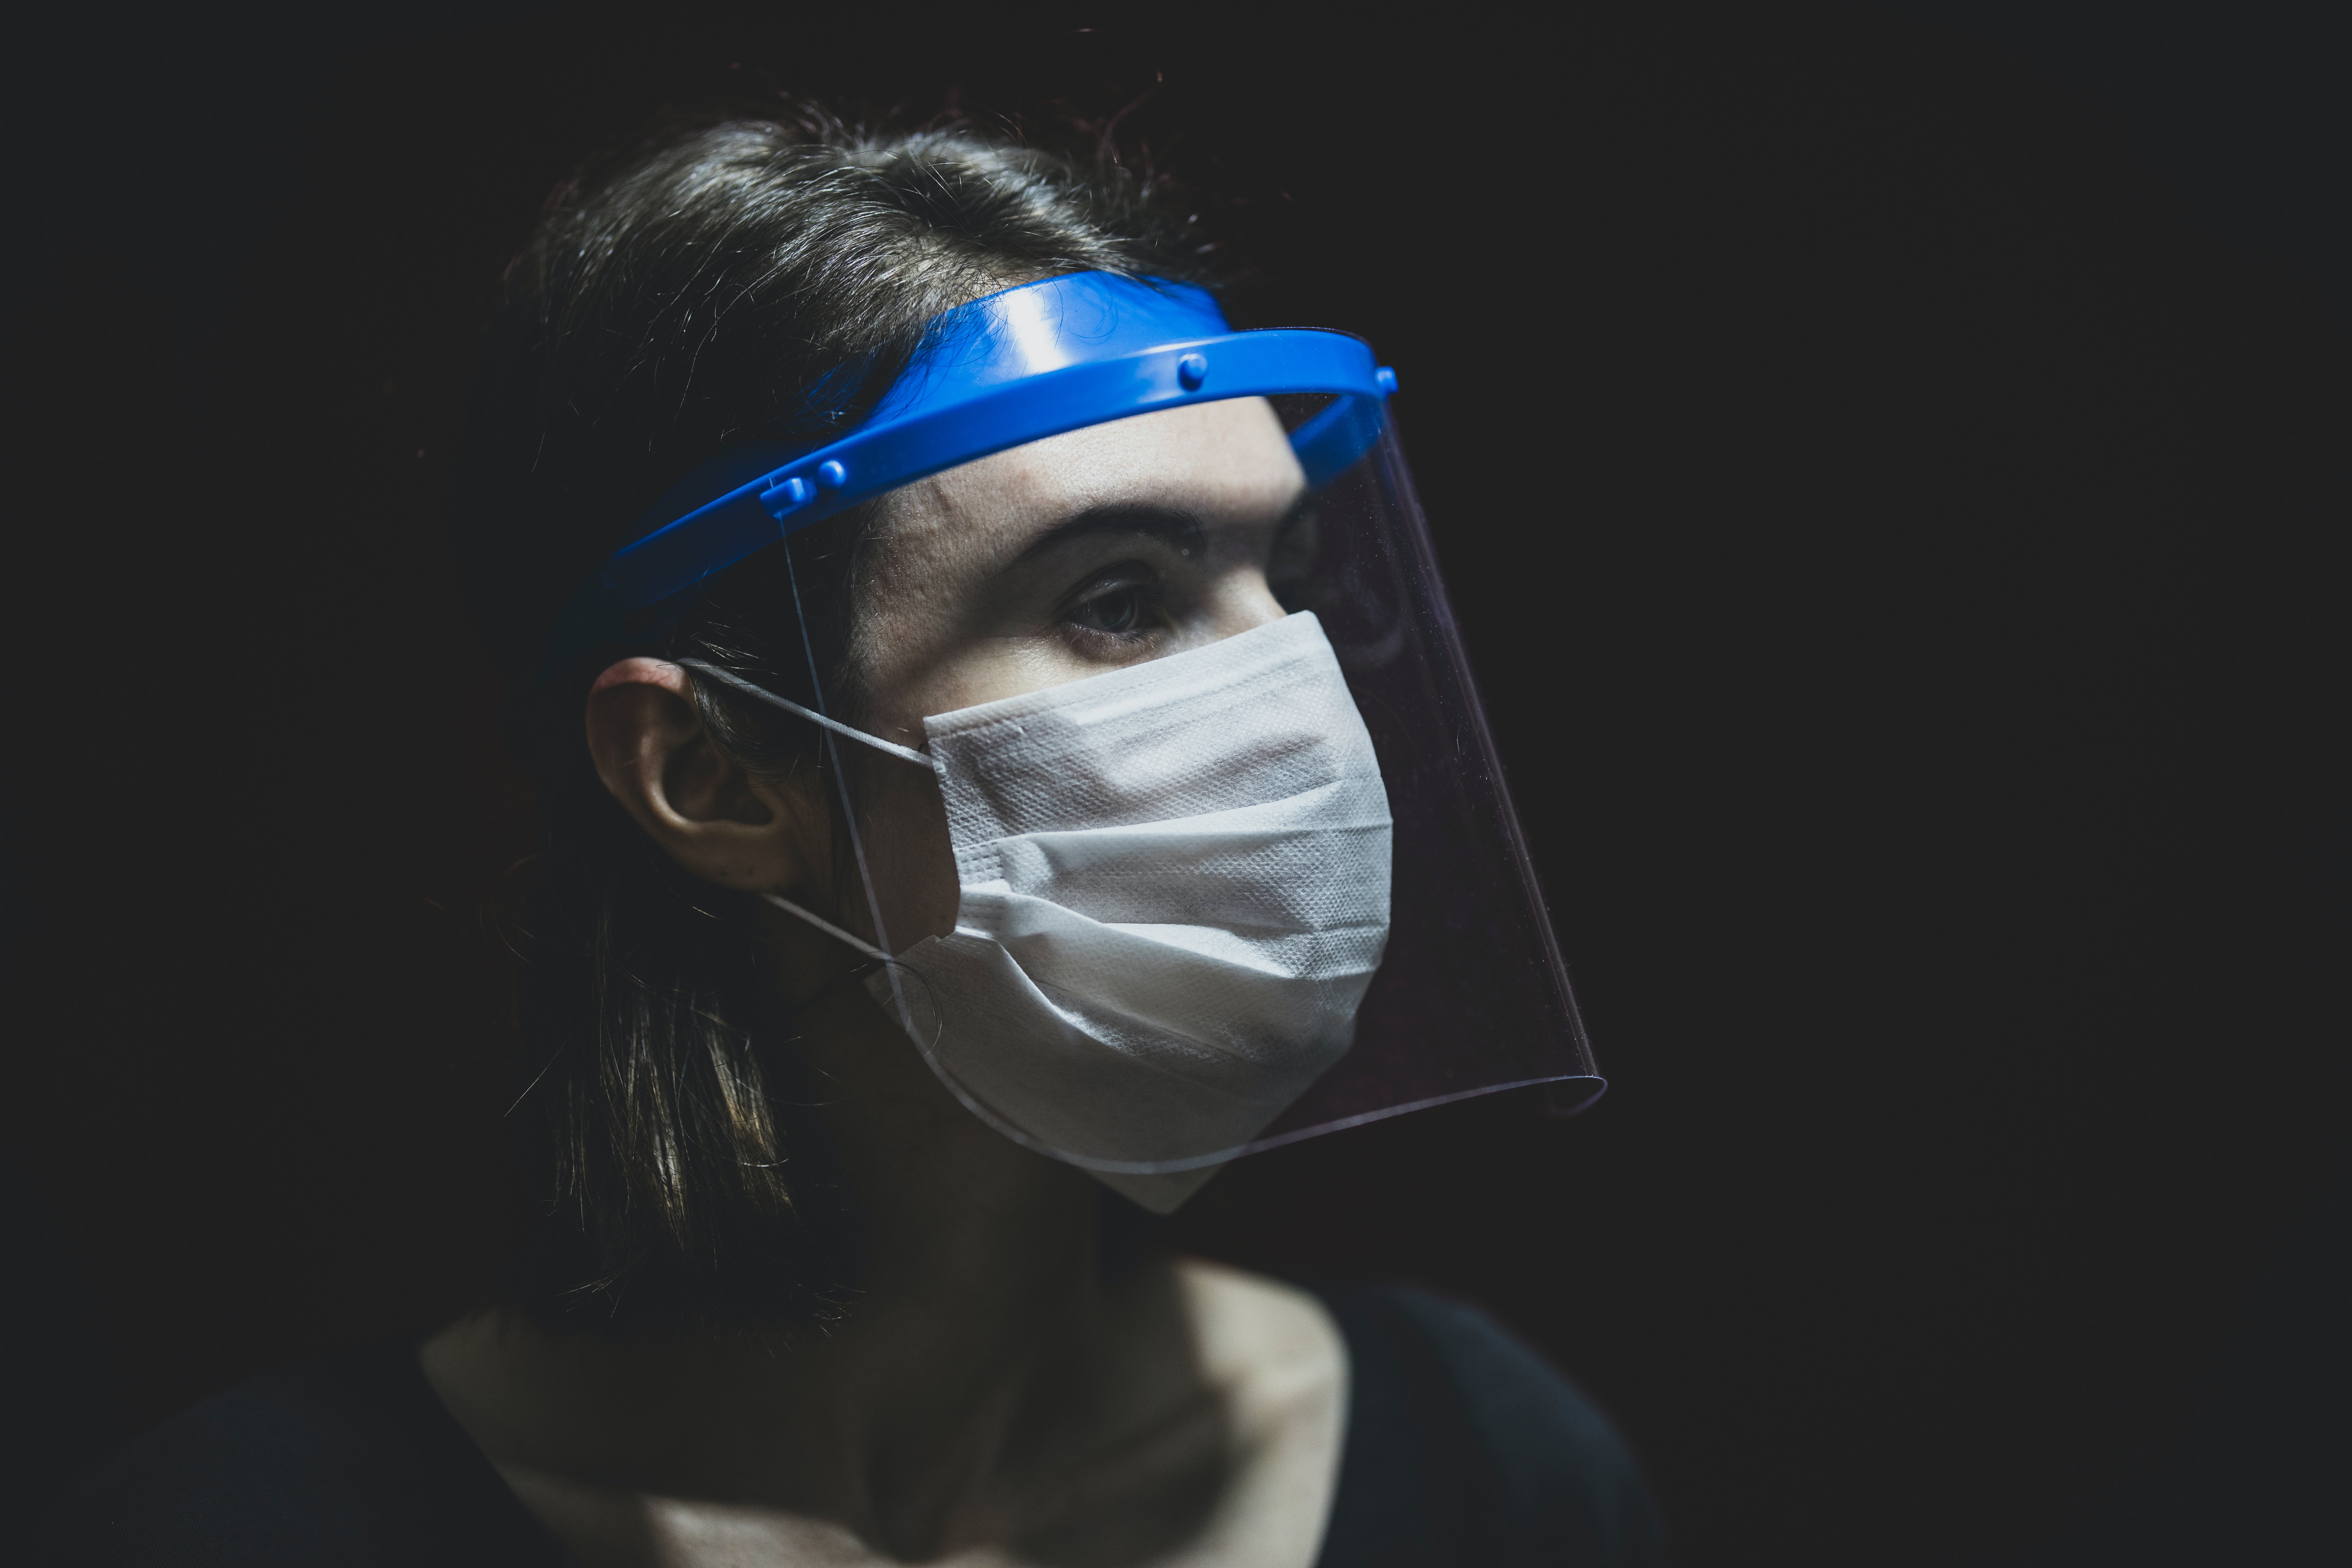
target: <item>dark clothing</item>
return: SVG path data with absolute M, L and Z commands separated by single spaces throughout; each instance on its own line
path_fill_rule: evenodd
M 1650 1568 L 1665 1563 L 1659 1525 L 1629 1451 L 1601 1413 L 1563 1376 L 1478 1310 L 1423 1291 L 1392 1288 L 1322 1293 L 1345 1336 L 1351 1362 L 1348 1424 L 1338 1489 L 1317 1568 L 1418 1568 L 1433 1565 Z
M 440 1403 L 405 1342 L 319 1359 L 245 1384 L 167 1423 L 90 1479 L 59 1513 L 57 1562 L 163 1568 L 572 1568 L 569 1554 L 522 1505 Z M 1416 1290 L 1389 1289 L 1331 1292 L 1324 1298 L 1348 1341 L 1352 1376 L 1343 1460 L 1319 1568 L 1552 1564 L 1648 1565 L 1664 1562 L 1656 1523 L 1623 1443 L 1575 1387 L 1477 1310 Z

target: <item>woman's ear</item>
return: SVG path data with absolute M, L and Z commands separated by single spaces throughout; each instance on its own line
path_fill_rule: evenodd
M 634 657 L 611 665 L 595 680 L 586 702 L 586 740 L 603 784 L 664 851 L 689 875 L 723 886 L 761 892 L 802 887 L 822 863 L 809 849 L 824 839 L 822 793 L 779 790 L 749 773 L 714 744 L 699 717 L 684 668 L 667 661 Z

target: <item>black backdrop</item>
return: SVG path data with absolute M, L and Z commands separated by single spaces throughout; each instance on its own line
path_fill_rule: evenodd
M 2346 395 L 2338 311 L 2302 277 L 2151 174 L 2086 92 L 1877 7 L 1580 5 L 1551 20 L 1186 12 L 1158 26 L 820 19 L 781 6 L 81 16 L 17 35 L 10 169 L 6 837 L 5 1484 L 19 1512 L 139 1426 L 276 1360 L 433 1324 L 478 1291 L 499 1233 L 499 964 L 475 916 L 526 809 L 492 742 L 495 706 L 445 570 L 440 503 L 470 329 L 541 196 L 583 151 L 661 112 L 798 91 L 861 105 L 1123 120 L 1129 153 L 1216 195 L 1213 219 L 1263 265 L 1240 313 L 1358 329 L 1404 374 L 1401 417 L 1612 1092 L 1568 1124 L 1504 1098 L 1245 1161 L 1203 1193 L 1179 1228 L 1201 1250 L 1294 1273 L 1412 1278 L 1483 1301 L 1591 1387 L 1630 1433 L 1689 1563 L 2338 1560 L 2345 1447 L 2344 1070 Z M 2341 151 L 2316 146 L 2263 188 L 2342 211 Z

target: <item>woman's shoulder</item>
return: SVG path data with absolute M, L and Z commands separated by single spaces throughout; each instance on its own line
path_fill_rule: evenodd
M 557 1564 L 563 1561 L 434 1395 L 415 1363 L 415 1345 L 404 1341 L 295 1363 L 232 1388 L 164 1423 L 98 1469 L 64 1499 L 46 1531 L 55 1560 L 100 1564 L 241 1565 L 448 1563 Z
M 1603 1413 L 1562 1373 L 1481 1310 L 1425 1290 L 1392 1286 L 1318 1291 L 1347 1342 L 1349 1411 L 1339 1482 L 1321 1560 L 1322 1568 L 1450 1563 L 1650 1565 L 1665 1561 L 1659 1525 L 1629 1449 Z

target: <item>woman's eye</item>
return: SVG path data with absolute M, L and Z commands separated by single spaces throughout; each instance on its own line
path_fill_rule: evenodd
M 1130 584 L 1110 590 L 1086 600 L 1072 610 L 1070 618 L 1083 627 L 1109 635 L 1128 635 L 1139 628 L 1146 617 L 1145 591 L 1141 585 Z

